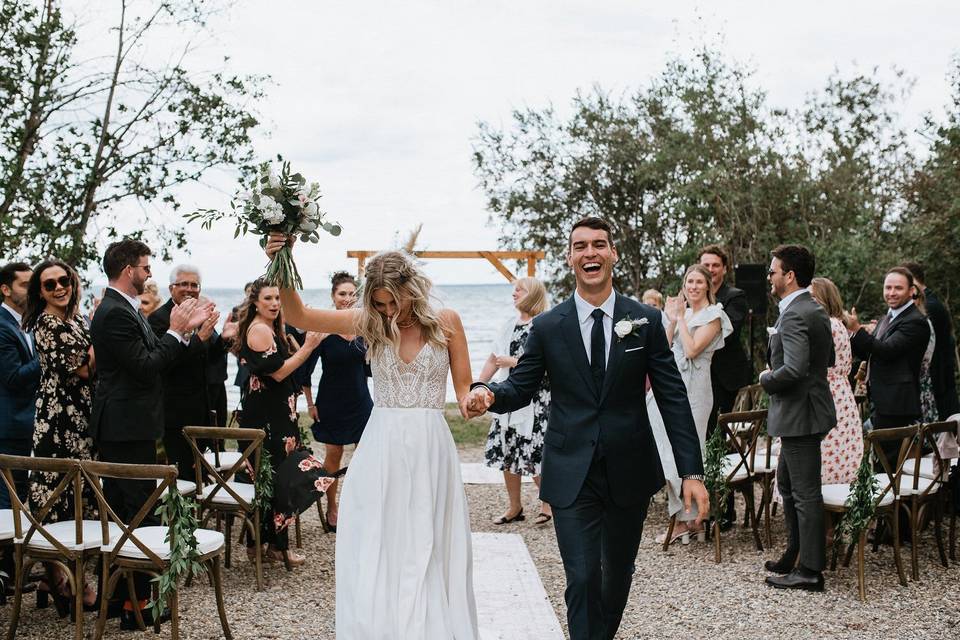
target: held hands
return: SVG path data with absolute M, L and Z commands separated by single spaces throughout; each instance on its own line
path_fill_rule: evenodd
M 271 232 L 268 236 L 267 242 L 264 248 L 268 258 L 272 261 L 276 253 L 285 246 L 291 247 L 292 248 L 296 240 L 294 236 L 283 234 L 279 232 Z
M 684 505 L 684 512 L 689 514 L 691 510 L 691 506 L 695 501 L 698 512 L 693 529 L 699 529 L 703 521 L 708 515 L 710 510 L 709 501 L 709 495 L 703 482 L 695 479 L 683 479 L 681 491 Z
M 462 416 L 466 419 L 470 419 L 484 414 L 494 402 L 494 394 L 484 387 L 480 386 L 472 390 L 460 400 L 460 411 Z

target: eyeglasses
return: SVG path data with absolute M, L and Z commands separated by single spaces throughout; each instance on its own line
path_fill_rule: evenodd
M 137 269 L 143 269 L 148 275 L 152 275 L 151 268 L 152 267 L 148 264 L 144 265 L 128 265 L 132 268 Z
M 52 292 L 57 289 L 58 285 L 65 289 L 70 288 L 72 285 L 71 279 L 65 275 L 55 279 L 51 278 L 42 282 L 43 289 L 48 292 Z
M 180 281 L 182 282 L 177 282 L 173 283 L 173 286 L 192 290 L 200 290 L 201 286 L 199 283 L 184 281 Z

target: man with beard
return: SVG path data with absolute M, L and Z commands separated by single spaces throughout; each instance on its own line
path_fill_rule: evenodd
M 189 342 L 188 335 L 207 321 L 213 311 L 212 304 L 199 305 L 196 299 L 188 298 L 171 310 L 169 328 L 161 338 L 157 337 L 140 311 L 139 295 L 144 292 L 144 283 L 151 275 L 150 248 L 139 240 L 125 239 L 111 244 L 104 253 L 103 264 L 109 285 L 91 323 L 90 333 L 98 368 L 98 378 L 90 424 L 91 434 L 98 448 L 100 460 L 107 462 L 146 464 L 156 464 L 156 441 L 164 434 L 163 391 L 160 374 L 181 355 Z M 155 487 L 151 481 L 104 479 L 105 498 L 120 519 L 127 521 L 138 512 Z M 121 621 L 122 629 L 137 629 L 133 606 L 144 607 L 149 589 L 148 578 L 142 577 L 136 586 L 136 595 L 128 594 Z M 145 621 L 152 622 L 151 609 L 144 612 Z M 155 524 L 155 520 L 149 515 L 144 524 Z
M 164 396 L 164 417 L 165 427 L 163 439 L 168 463 L 177 465 L 180 478 L 193 480 L 193 454 L 183 434 L 184 426 L 201 426 L 210 424 L 209 411 L 214 408 L 208 396 L 207 368 L 209 361 L 225 354 L 222 340 L 215 327 L 220 314 L 213 312 L 210 316 L 190 338 L 187 346 L 161 374 Z M 201 289 L 201 276 L 198 268 L 191 265 L 179 265 L 171 271 L 169 288 L 170 298 L 147 318 L 158 339 L 162 339 L 170 328 L 171 314 L 174 307 L 189 299 L 199 300 Z

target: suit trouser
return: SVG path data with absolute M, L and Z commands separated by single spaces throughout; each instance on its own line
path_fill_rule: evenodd
M 823 571 L 826 565 L 825 513 L 822 496 L 821 479 L 821 443 L 823 433 L 803 436 L 781 437 L 781 446 L 777 471 L 777 484 L 782 497 L 785 523 L 787 531 L 787 548 L 784 555 L 788 558 L 799 558 L 799 565 L 810 571 Z
M 605 460 L 594 458 L 580 492 L 572 504 L 563 508 L 553 507 L 556 535 L 566 575 L 565 597 L 569 631 L 571 640 L 606 640 L 613 638 L 619 626 L 629 593 L 635 566 L 635 561 L 649 502 L 647 498 L 638 504 L 622 507 L 614 504 L 610 496 Z
M 111 508 L 124 523 L 128 525 L 156 488 L 155 480 L 125 480 L 104 478 L 104 497 Z M 99 459 L 104 462 L 132 464 L 157 464 L 156 443 L 153 439 L 145 441 L 111 442 L 98 442 Z M 143 600 L 150 597 L 150 576 L 138 573 L 135 578 L 136 599 Z M 115 598 L 134 600 L 128 594 L 125 582 L 121 581 L 115 594 Z M 139 526 L 160 525 L 159 521 L 153 513 L 147 513 Z
M 0 439 L 0 454 L 23 456 L 30 456 L 32 449 L 32 439 L 12 438 Z M 26 504 L 28 496 L 28 475 L 26 471 L 13 471 L 12 474 L 16 492 L 22 502 Z M 0 572 L 6 573 L 11 577 L 14 573 L 14 563 L 13 556 L 9 547 L 0 551 Z M 4 482 L 0 479 L 0 509 L 11 509 L 12 501 Z

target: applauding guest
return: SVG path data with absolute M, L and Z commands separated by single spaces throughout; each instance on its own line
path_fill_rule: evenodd
M 340 469 L 345 445 L 358 443 L 372 411 L 373 403 L 367 383 L 371 370 L 366 360 L 367 348 L 363 339 L 354 335 L 327 334 L 306 362 L 301 380 L 309 414 L 313 420 L 312 433 L 316 441 L 324 444 L 324 469 L 331 474 Z M 331 297 L 337 311 L 355 308 L 357 285 L 353 276 L 345 272 L 337 272 L 332 277 Z M 337 481 L 326 490 L 328 523 L 335 532 L 338 519 Z M 310 381 L 318 359 L 322 364 L 322 375 L 318 385 L 315 401 L 310 386 Z
M 507 511 L 492 522 L 499 525 L 524 519 L 521 497 L 521 476 L 532 475 L 537 486 L 540 487 L 540 473 L 544 441 L 550 410 L 550 395 L 549 378 L 545 375 L 537 392 L 529 405 L 505 414 L 496 416 L 492 421 L 486 444 L 485 455 L 487 465 L 503 471 L 509 502 Z M 539 280 L 530 277 L 518 279 L 514 284 L 513 303 L 519 316 L 512 318 L 503 329 L 481 372 L 479 380 L 486 383 L 496 375 L 498 381 L 505 380 L 522 355 L 533 318 L 546 310 L 547 302 L 546 290 Z M 543 525 L 553 517 L 548 503 L 542 501 L 541 510 L 534 522 Z
M 140 311 L 140 295 L 151 272 L 149 247 L 140 241 L 127 239 L 110 244 L 102 258 L 109 285 L 93 318 L 90 329 L 98 371 L 90 427 L 101 461 L 138 464 L 156 464 L 156 441 L 164 435 L 164 412 L 161 373 L 176 360 L 186 348 L 186 335 L 201 326 L 213 312 L 212 305 L 200 305 L 191 297 L 171 310 L 169 329 L 162 337 L 157 337 Z M 127 521 L 135 515 L 155 488 L 154 482 L 104 479 L 104 494 L 112 509 L 122 520 Z M 149 590 L 148 579 L 138 577 L 137 596 L 131 596 L 121 622 L 122 628 L 134 629 L 137 625 L 132 608 L 138 602 L 144 608 Z M 151 515 L 144 524 L 153 524 Z M 151 618 L 149 609 L 144 618 Z
M 222 340 L 214 328 L 220 316 L 217 312 L 212 312 L 205 322 L 189 337 L 187 346 L 162 373 L 165 427 L 163 441 L 168 463 L 176 465 L 181 478 L 193 479 L 193 453 L 183 435 L 184 426 L 203 426 L 209 424 L 209 411 L 214 408 L 208 397 L 207 365 L 209 359 L 223 353 Z M 170 298 L 148 317 L 148 322 L 159 339 L 169 331 L 172 308 L 188 299 L 199 300 L 201 289 L 201 275 L 198 268 L 191 265 L 177 265 L 170 273 Z
M 33 333 L 41 368 L 41 379 L 37 398 L 33 450 L 35 456 L 90 460 L 92 456 L 93 442 L 89 432 L 94 364 L 93 353 L 86 322 L 78 313 L 80 294 L 79 278 L 73 268 L 60 260 L 47 260 L 37 266 L 29 282 L 27 302 L 23 320 L 23 329 Z M 30 477 L 29 500 L 34 510 L 46 503 L 59 484 L 60 474 L 37 473 Z M 47 516 L 49 522 L 73 519 L 73 486 L 66 488 Z M 65 572 L 54 566 L 55 597 L 69 596 L 69 586 Z M 96 501 L 91 489 L 84 484 L 84 518 L 97 519 Z M 87 587 L 84 594 L 84 604 L 90 606 L 95 601 L 95 592 Z
M 263 445 L 269 454 L 274 474 L 287 455 L 300 446 L 296 398 L 298 390 L 294 384 L 293 374 L 320 343 L 320 333 L 307 332 L 303 345 L 293 354 L 285 335 L 278 288 L 263 280 L 257 280 L 253 284 L 248 298 L 239 312 L 238 338 L 233 348 L 249 369 L 249 374 L 240 422 L 242 427 L 265 429 L 267 436 Z M 270 546 L 266 557 L 270 560 L 283 560 L 283 552 L 288 550 L 287 526 L 294 515 L 272 511 L 261 515 L 262 540 Z M 290 565 L 301 565 L 306 561 L 303 555 L 287 552 Z M 284 487 L 274 485 L 274 504 L 282 499 Z M 255 553 L 253 538 L 248 538 L 248 554 L 252 559 Z

